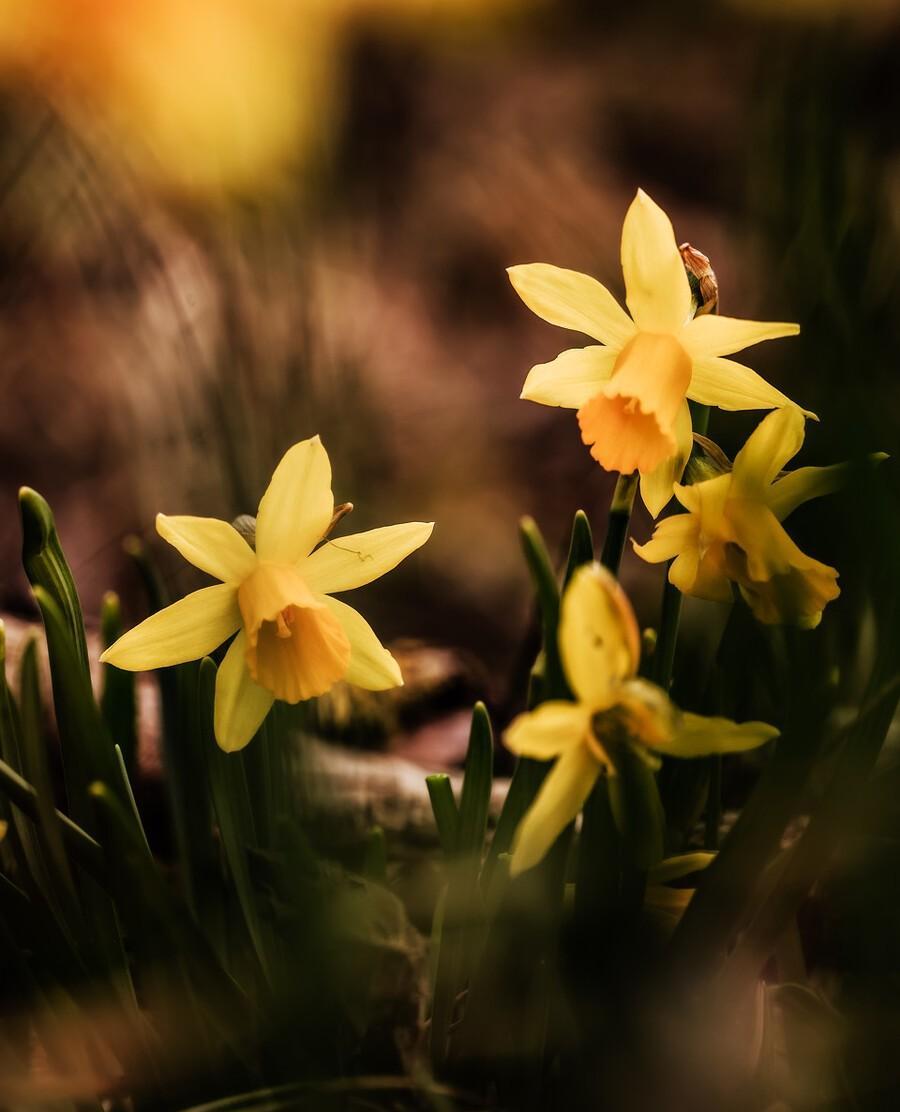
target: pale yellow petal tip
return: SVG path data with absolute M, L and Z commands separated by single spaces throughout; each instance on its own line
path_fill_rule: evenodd
M 105 650 L 100 654 L 99 658 L 99 662 L 104 664 L 106 663 L 110 663 L 110 654 L 112 646 L 110 648 Z M 2 627 L 2 623 L 0 623 L 0 627 Z
M 653 563 L 654 561 L 650 560 L 644 554 L 649 545 L 649 541 L 642 544 L 638 544 L 634 537 L 629 538 L 632 545 L 633 550 L 636 555 L 647 562 Z
M 506 273 L 512 286 L 521 297 L 521 292 L 519 286 L 519 280 L 525 278 L 526 274 L 536 266 L 542 265 L 531 263 L 529 264 L 517 264 L 506 268 Z

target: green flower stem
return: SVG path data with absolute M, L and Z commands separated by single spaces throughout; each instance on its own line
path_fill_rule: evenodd
M 620 475 L 616 482 L 610 505 L 606 535 L 600 557 L 600 563 L 617 576 L 624 548 L 639 481 L 639 474 L 635 472 L 627 475 Z
M 664 586 L 661 609 L 660 628 L 653 659 L 652 680 L 667 693 L 671 685 L 683 600 L 681 592 L 670 583 L 667 575 Z

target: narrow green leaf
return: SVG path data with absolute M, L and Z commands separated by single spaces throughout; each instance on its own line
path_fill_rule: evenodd
M 213 728 L 213 707 L 216 672 L 216 664 L 208 657 L 201 662 L 198 679 L 198 702 L 202 716 L 202 744 L 207 764 L 207 776 L 213 805 L 225 858 L 248 933 L 262 970 L 268 975 L 271 971 L 271 963 L 267 952 L 266 937 L 259 907 L 259 898 L 252 883 L 247 851 L 257 845 L 254 819 L 244 767 L 239 755 L 224 753 L 216 744 Z
M 574 572 L 578 567 L 591 563 L 594 559 L 594 550 L 592 533 L 588 517 L 583 510 L 579 509 L 574 517 L 566 569 L 563 587 L 567 586 Z
M 520 537 L 523 550 L 537 596 L 542 623 L 544 662 L 544 694 L 546 699 L 563 699 L 572 698 L 563 670 L 558 648 L 558 632 L 560 605 L 559 586 L 542 535 L 532 518 L 523 518 L 520 524 Z
M 150 851 L 150 847 L 137 805 L 129 777 L 123 753 L 119 745 L 115 745 L 115 752 L 120 775 L 120 782 L 122 793 L 138 830 L 148 851 Z
M 125 766 L 131 775 L 134 771 L 137 753 L 136 675 L 106 663 L 103 667 L 102 694 L 100 704 L 110 735 L 121 751 Z M 101 611 L 101 627 L 103 647 L 107 648 L 121 636 L 124 630 L 118 596 L 111 591 L 104 595 Z
M 96 879 L 102 882 L 105 870 L 101 846 L 94 838 L 57 809 L 55 815 L 68 851 L 79 864 Z M 41 821 L 37 795 L 34 788 L 4 761 L 0 760 L 0 795 L 10 800 L 36 823 Z
M 19 493 L 20 512 L 23 532 L 23 565 L 33 588 L 41 587 L 45 590 L 59 611 L 73 647 L 75 658 L 85 677 L 89 678 L 89 663 L 82 611 L 74 580 L 60 543 L 51 509 L 45 499 L 31 488 L 23 487 Z
M 459 828 L 459 815 L 449 776 L 445 774 L 434 774 L 426 777 L 426 783 L 436 823 L 440 844 L 445 855 L 449 856 L 455 853 L 458 844 Z
M 185 908 L 178 904 L 170 886 L 157 867 L 125 805 L 107 785 L 95 781 L 88 790 L 95 809 L 110 880 L 116 894 L 116 903 L 139 961 L 156 976 L 172 977 L 171 992 L 163 991 L 156 1006 L 177 1008 L 177 1025 L 191 1041 L 196 1056 L 218 1058 L 224 1054 L 229 1067 L 237 1069 L 243 1061 L 250 1042 L 249 1031 L 254 1019 L 251 1003 L 222 968 L 209 943 Z
M 473 855 L 480 862 L 486 830 L 493 778 L 493 736 L 489 714 L 483 702 L 477 702 L 474 707 L 459 808 L 457 851 L 462 855 Z
M 79 825 L 90 831 L 93 818 L 87 795 L 87 785 L 95 779 L 102 779 L 110 783 L 118 783 L 119 777 L 112 742 L 93 696 L 89 673 L 80 666 L 64 614 L 55 600 L 42 586 L 36 586 L 34 592 L 44 623 L 50 660 L 54 704 L 60 737 L 69 810 Z
M 7 836 L 11 851 L 16 861 L 18 879 L 31 890 L 35 888 L 46 895 L 49 883 L 39 841 L 34 828 L 17 807 L 5 809 L 2 818 L 8 823 Z M 20 714 L 6 679 L 5 625 L 0 620 L 0 758 L 18 772 L 22 767 L 22 747 Z
M 21 662 L 20 687 L 22 762 L 24 776 L 33 789 L 37 813 L 37 823 L 45 853 L 48 875 L 54 895 L 53 902 L 64 919 L 70 923 L 83 925 L 75 884 L 66 850 L 62 825 L 55 807 L 52 781 L 48 763 L 47 745 L 43 732 L 43 714 L 37 656 L 37 641 L 33 638 L 26 643 Z
M 489 886 L 498 856 L 509 853 L 515 832 L 521 820 L 537 793 L 544 778 L 551 767 L 551 763 L 539 761 L 529 758 L 520 758 L 516 764 L 507 794 L 502 807 L 483 871 L 483 882 Z

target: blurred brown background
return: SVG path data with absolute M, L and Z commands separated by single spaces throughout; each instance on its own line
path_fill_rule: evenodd
M 25 614 L 32 608 L 18 562 L 17 487 L 34 485 L 51 501 L 90 616 L 108 586 L 121 590 L 135 619 L 141 599 L 120 542 L 131 531 L 150 538 L 155 511 L 223 516 L 252 511 L 275 462 L 291 443 L 319 431 L 332 456 L 336 498 L 357 503 L 349 529 L 419 518 L 438 522 L 431 544 L 359 602 L 385 639 L 407 634 L 472 651 L 489 666 L 498 699 L 529 616 L 529 596 L 515 528 L 522 513 L 535 515 L 555 552 L 563 553 L 574 509 L 585 507 L 600 537 L 613 478 L 599 470 L 579 441 L 574 414 L 517 400 L 527 369 L 579 340 L 532 317 L 511 291 L 503 269 L 516 262 L 547 261 L 592 273 L 622 295 L 618 250 L 622 217 L 638 185 L 670 211 L 678 237 L 709 253 L 719 277 L 723 311 L 739 316 L 801 321 L 804 336 L 753 351 L 752 365 L 823 420 L 809 430 L 803 462 L 823 463 L 897 445 L 897 247 L 900 206 L 898 135 L 900 25 L 892 3 L 631 3 L 389 4 L 370 0 L 322 32 L 320 5 L 297 5 L 284 57 L 306 77 L 284 87 L 284 97 L 306 98 L 286 126 L 296 142 L 259 175 L 196 185 L 122 147 L 123 121 L 140 134 L 144 118 L 120 112 L 120 85 L 100 81 L 79 100 L 80 86 L 46 80 L 47 70 L 9 46 L 2 98 L 0 258 L 0 609 Z M 797 515 L 799 537 L 814 555 L 841 567 L 845 606 L 866 592 L 865 546 L 838 497 Z M 622 572 L 646 621 L 653 621 L 662 574 L 627 555 Z M 731 453 L 758 417 L 716 413 L 710 432 Z M 173 591 L 193 587 L 192 569 L 163 555 Z M 57 46 L 65 63 L 81 49 L 78 35 Z M 202 84 L 218 46 L 211 39 L 196 78 Z M 644 539 L 650 523 L 641 511 L 633 531 Z M 224 105 L 223 136 L 235 135 Z

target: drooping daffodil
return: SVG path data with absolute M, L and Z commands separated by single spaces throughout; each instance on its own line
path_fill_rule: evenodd
M 660 687 L 637 677 L 640 643 L 637 623 L 629 601 L 612 574 L 596 563 L 578 569 L 563 597 L 559 630 L 559 647 L 565 674 L 576 701 L 549 701 L 514 719 L 505 734 L 506 747 L 521 756 L 555 761 L 514 836 L 511 871 L 514 876 L 538 864 L 567 825 L 577 816 L 601 773 L 615 776 L 615 767 L 606 747 L 626 743 L 671 756 L 688 757 L 752 749 L 777 736 L 778 730 L 762 722 L 739 724 L 724 718 L 707 717 L 679 710 Z
M 674 487 L 677 499 L 687 511 L 661 520 L 647 544 L 634 546 L 638 555 L 652 564 L 670 560 L 668 580 L 683 593 L 715 601 L 731 601 L 735 582 L 758 620 L 771 624 L 787 623 L 810 629 L 819 624 L 824 606 L 839 595 L 836 570 L 804 554 L 790 538 L 781 523 L 798 505 L 839 488 L 847 466 L 806 467 L 781 475 L 782 469 L 799 451 L 805 436 L 804 415 L 794 407 L 785 407 L 764 417 L 737 455 L 731 470 L 692 485 Z
M 240 749 L 252 739 L 276 698 L 291 704 L 326 693 L 340 679 L 370 690 L 383 690 L 403 684 L 400 669 L 360 613 L 330 595 L 359 587 L 385 574 L 428 540 L 434 525 L 415 521 L 324 541 L 335 515 L 329 458 L 318 436 L 293 445 L 280 461 L 259 504 L 255 527 L 255 550 L 232 525 L 212 518 L 157 515 L 157 530 L 186 560 L 222 582 L 200 589 L 145 620 L 124 635 L 102 654 L 101 660 L 131 672 L 165 667 L 204 657 L 236 633 L 217 672 L 214 723 L 216 741 L 226 752 Z
M 587 275 L 542 263 L 512 266 L 508 271 L 513 287 L 528 307 L 545 321 L 595 338 L 600 345 L 566 350 L 552 361 L 532 367 L 520 397 L 547 405 L 576 409 L 582 438 L 594 457 L 605 469 L 624 473 L 640 472 L 642 499 L 655 518 L 672 497 L 673 484 L 681 478 L 692 447 L 692 425 L 687 399 L 728 410 L 765 409 L 791 404 L 788 398 L 748 367 L 725 357 L 764 340 L 798 334 L 798 324 L 757 322 L 710 314 L 694 316 L 691 287 L 669 217 L 646 193 L 639 189 L 625 217 L 620 246 L 629 317 L 606 287 Z

